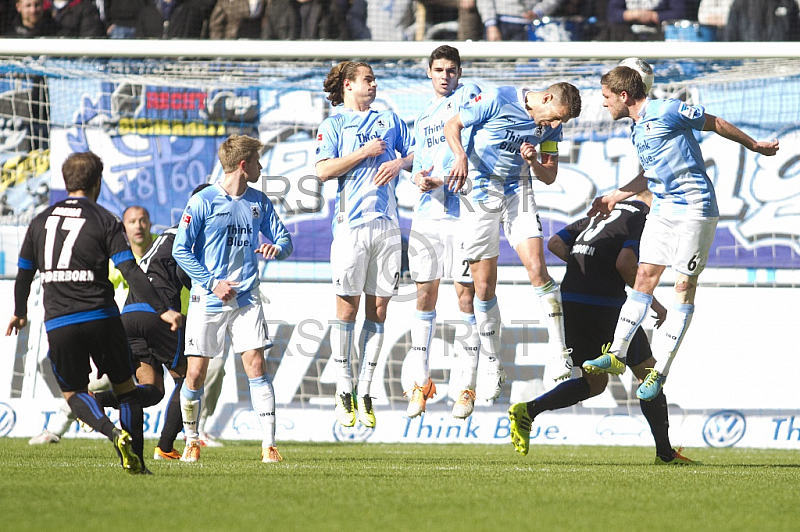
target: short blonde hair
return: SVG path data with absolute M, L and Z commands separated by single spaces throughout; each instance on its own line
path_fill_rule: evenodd
M 236 170 L 240 161 L 249 161 L 253 156 L 258 157 L 261 151 L 264 147 L 263 143 L 256 139 L 245 135 L 239 135 L 233 134 L 220 145 L 218 152 L 219 158 L 223 171 L 227 173 L 232 172 Z

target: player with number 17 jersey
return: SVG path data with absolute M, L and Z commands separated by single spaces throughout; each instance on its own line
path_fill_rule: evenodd
M 108 278 L 110 258 L 119 269 L 136 269 L 134 257 L 126 240 L 121 222 L 116 216 L 87 198 L 70 197 L 48 208 L 33 220 L 26 234 L 19 256 L 18 265 L 22 270 L 39 270 L 46 289 L 44 293 L 45 326 L 48 331 L 62 326 L 119 316 L 119 311 L 114 299 L 114 288 Z M 151 297 L 148 301 L 159 315 L 169 309 L 164 303 Z M 145 278 L 145 287 L 141 295 L 155 295 Z

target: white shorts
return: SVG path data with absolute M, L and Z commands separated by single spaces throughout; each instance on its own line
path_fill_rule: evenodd
M 391 297 L 396 294 L 399 286 L 402 251 L 402 243 L 401 234 L 397 222 L 382 217 L 352 228 L 345 223 L 341 224 L 336 227 L 331 249 L 330 262 L 335 293 L 340 296 L 352 296 L 364 293 L 381 297 Z
M 260 300 L 256 304 L 215 313 L 207 313 L 202 307 L 190 305 L 187 313 L 186 328 L 185 355 L 212 358 L 224 353 L 226 338 L 230 338 L 233 353 L 242 353 L 249 350 L 272 347 L 272 343 L 269 339 L 267 325 Z
M 464 284 L 473 282 L 468 262 L 463 255 L 461 231 L 462 226 L 457 218 L 432 219 L 413 220 L 408 242 L 408 255 L 410 275 L 415 282 L 427 282 L 443 278 L 452 279 L 456 282 Z
M 493 258 L 499 256 L 500 224 L 510 245 L 514 248 L 524 240 L 543 237 L 538 211 L 530 184 L 521 184 L 515 193 L 504 194 L 502 184 L 496 184 L 488 195 L 484 194 L 480 202 L 471 201 L 462 205 L 461 212 L 462 233 L 464 237 L 464 256 L 467 260 L 474 261 Z
M 640 262 L 645 263 L 672 267 L 675 271 L 690 276 L 698 276 L 706 266 L 710 249 L 714 239 L 718 218 L 716 217 L 679 220 L 670 220 L 660 216 L 648 214 L 642 234 L 640 244 Z

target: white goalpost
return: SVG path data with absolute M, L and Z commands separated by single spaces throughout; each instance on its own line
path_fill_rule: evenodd
M 542 58 L 573 59 L 620 59 L 631 56 L 644 57 L 651 59 L 760 59 L 797 58 L 800 51 L 793 43 L 753 42 L 548 42 L 493 42 L 475 41 L 457 42 L 407 41 L 400 42 L 380 41 L 275 41 L 241 40 L 123 40 L 1 39 L 0 44 L 0 56 L 26 56 L 166 59 L 171 58 L 206 58 L 268 60 L 348 59 L 354 58 L 391 60 L 427 57 L 432 49 L 441 44 L 449 44 L 458 48 L 463 59 L 478 59 L 493 58 L 507 60 Z

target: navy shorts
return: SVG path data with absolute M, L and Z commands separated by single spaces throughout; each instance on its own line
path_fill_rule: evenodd
M 185 371 L 186 361 L 184 354 L 184 330 L 171 331 L 169 324 L 160 319 L 159 315 L 151 312 L 136 311 L 122 314 L 122 320 L 134 358 L 155 368 L 165 367 L 169 370 Z
M 134 375 L 133 361 L 123 325 L 119 317 L 115 317 L 62 326 L 47 332 L 49 346 L 49 357 L 60 388 L 64 392 L 87 390 L 91 371 L 90 358 L 98 369 L 98 376 L 107 375 L 113 384 L 122 384 Z
M 573 349 L 571 357 L 575 366 L 581 366 L 585 361 L 594 359 L 600 356 L 603 345 L 612 342 L 619 314 L 620 308 L 587 304 L 565 301 L 563 304 L 566 346 Z M 626 361 L 626 365 L 630 367 L 636 366 L 652 356 L 651 348 L 644 330 L 640 326 L 632 340 L 629 347 Z

